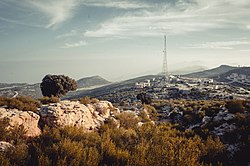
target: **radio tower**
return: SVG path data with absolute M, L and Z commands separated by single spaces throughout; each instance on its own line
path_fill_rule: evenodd
M 163 53 L 164 53 L 163 57 L 163 61 L 162 72 L 164 76 L 165 84 L 169 83 L 168 82 L 168 72 L 167 57 L 167 38 L 165 34 L 164 37 L 164 48 Z

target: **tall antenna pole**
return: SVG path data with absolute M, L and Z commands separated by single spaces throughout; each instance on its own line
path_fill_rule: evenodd
M 162 71 L 165 79 L 165 83 L 168 83 L 168 72 L 167 57 L 167 38 L 165 34 L 164 36 L 164 48 L 163 53 L 164 51 L 163 60 L 163 66 Z

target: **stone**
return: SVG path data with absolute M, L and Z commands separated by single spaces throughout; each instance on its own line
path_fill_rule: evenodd
M 105 120 L 105 119 L 110 117 L 110 108 L 114 108 L 110 102 L 105 101 L 101 101 L 97 103 L 91 104 L 87 104 L 87 106 L 86 106 L 78 101 L 73 101 L 65 100 L 55 104 L 51 104 L 42 106 L 39 113 L 41 117 L 42 122 L 47 125 L 52 127 L 56 126 L 60 127 L 69 126 L 76 126 L 85 128 L 87 130 L 91 130 L 100 127 L 100 126 Z
M 227 121 L 235 118 L 235 115 L 234 114 L 223 111 L 220 111 L 213 119 L 213 121 L 218 122 L 222 121 L 223 120 Z
M 22 125 L 26 131 L 26 134 L 24 134 L 28 137 L 32 137 L 39 136 L 41 133 L 41 131 L 39 127 L 38 126 L 38 122 L 40 118 L 37 114 L 31 111 L 20 111 L 16 109 L 12 109 L 0 108 L 0 119 L 6 118 L 5 119 L 9 120 L 8 128 L 11 128 L 15 126 L 20 126 Z
M 108 118 L 110 115 L 111 110 L 109 110 L 113 108 L 113 104 L 112 106 L 111 102 L 105 101 L 101 101 L 97 103 L 94 103 L 93 106 L 95 107 L 95 111 L 97 111 L 101 117 L 102 116 L 104 118 Z
M 223 123 L 223 124 L 217 127 L 215 127 L 213 133 L 218 136 L 223 136 L 225 133 L 234 131 L 237 127 L 236 128 L 235 124 L 233 124 Z

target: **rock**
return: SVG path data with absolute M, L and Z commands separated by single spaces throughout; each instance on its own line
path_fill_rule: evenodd
M 95 108 L 92 104 L 87 104 L 88 109 L 89 109 L 92 114 L 94 113 L 96 109 Z
M 223 124 L 217 127 L 215 127 L 213 133 L 218 136 L 223 136 L 225 133 L 234 131 L 236 128 L 237 127 L 233 124 L 223 123 Z
M 201 127 L 203 127 L 209 123 L 210 121 L 211 123 L 212 118 L 208 116 L 204 116 L 201 123 Z
M 111 110 L 109 109 L 113 108 L 113 106 L 110 102 L 106 101 L 101 101 L 92 105 L 95 107 L 95 111 L 97 111 L 101 117 L 102 116 L 104 118 L 108 118 L 110 116 L 110 112 Z
M 140 127 L 145 123 L 142 122 L 138 122 L 138 127 Z
M 213 119 L 213 121 L 218 122 L 222 120 L 228 121 L 228 120 L 236 118 L 235 117 L 235 115 L 234 114 L 223 111 L 220 111 Z
M 97 128 L 104 122 L 106 118 L 110 117 L 110 108 L 114 107 L 112 106 L 110 102 L 103 101 L 93 104 L 89 104 L 86 106 L 78 101 L 73 101 L 66 100 L 59 102 L 59 103 L 46 105 L 42 107 L 39 113 L 41 117 L 42 122 L 47 125 L 50 126 L 56 126 L 60 127 L 67 126 L 76 126 L 86 128 L 87 130 L 91 130 Z
M 4 141 L 0 141 L 0 152 L 4 152 L 5 151 L 9 148 L 14 148 L 14 146 L 13 145 L 9 143 Z
M 38 122 L 40 118 L 36 113 L 29 111 L 20 111 L 16 109 L 12 109 L 0 108 L 0 119 L 7 118 L 5 119 L 9 120 L 9 125 L 8 127 L 20 126 L 22 125 L 26 131 L 26 136 L 29 137 L 33 137 L 38 136 L 41 134 L 41 130 L 40 129 L 38 126 Z
M 240 149 L 240 147 L 239 143 L 235 143 L 237 144 L 233 144 L 229 145 L 231 144 L 226 144 L 225 149 L 226 147 L 226 150 L 230 153 L 227 155 L 230 155 L 228 156 L 232 158 Z

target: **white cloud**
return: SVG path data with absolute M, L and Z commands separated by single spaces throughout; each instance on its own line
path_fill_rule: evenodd
M 77 35 L 78 32 L 76 30 L 72 30 L 66 33 L 62 34 L 61 34 L 55 37 L 58 39 L 71 37 Z
M 17 20 L 10 19 L 6 18 L 0 17 L 0 20 L 10 23 L 13 23 L 18 25 L 22 25 L 26 26 L 31 27 L 43 28 L 43 26 L 41 25 L 27 23 Z
M 179 34 L 191 32 L 211 30 L 211 29 L 226 28 L 232 26 L 236 26 L 244 24 L 247 22 L 250 15 L 250 10 L 245 6 L 250 5 L 250 1 L 246 1 L 242 0 L 238 3 L 236 3 L 232 0 L 225 0 L 221 1 L 213 0 L 208 1 L 202 0 L 194 0 L 194 3 L 187 3 L 184 1 L 180 1 L 173 6 L 169 6 L 169 4 L 162 4 L 160 5 L 156 4 L 152 5 L 150 9 L 146 9 L 134 11 L 130 11 L 124 14 L 125 15 L 118 16 L 105 22 L 100 24 L 98 29 L 93 30 L 91 29 L 85 32 L 85 37 L 108 37 L 112 38 L 117 37 L 144 36 L 157 36 L 160 34 Z
M 74 8 L 78 5 L 78 1 L 76 0 L 57 0 L 49 1 L 51 0 L 38 1 L 34 1 L 28 0 L 30 1 L 25 1 L 32 7 L 34 7 L 44 14 L 49 18 L 49 22 L 47 26 L 45 27 L 50 28 L 52 28 L 56 26 L 56 25 L 65 21 L 73 16 Z
M 63 48 L 70 48 L 79 47 L 87 45 L 86 41 L 80 40 L 82 41 L 80 41 L 73 43 L 65 43 L 64 46 L 60 47 Z
M 184 48 L 200 48 L 204 49 L 202 48 L 209 49 L 233 49 L 235 45 L 236 46 L 245 45 L 250 45 L 250 42 L 248 41 L 221 41 L 219 42 L 208 42 L 200 44 L 195 44 L 189 45 L 185 47 L 181 47 Z
M 133 9 L 148 8 L 151 6 L 146 3 L 135 1 L 130 1 L 126 0 L 128 1 L 120 0 L 116 1 L 112 0 L 83 0 L 81 3 L 84 5 L 88 6 L 101 7 L 112 8 L 129 9 Z

